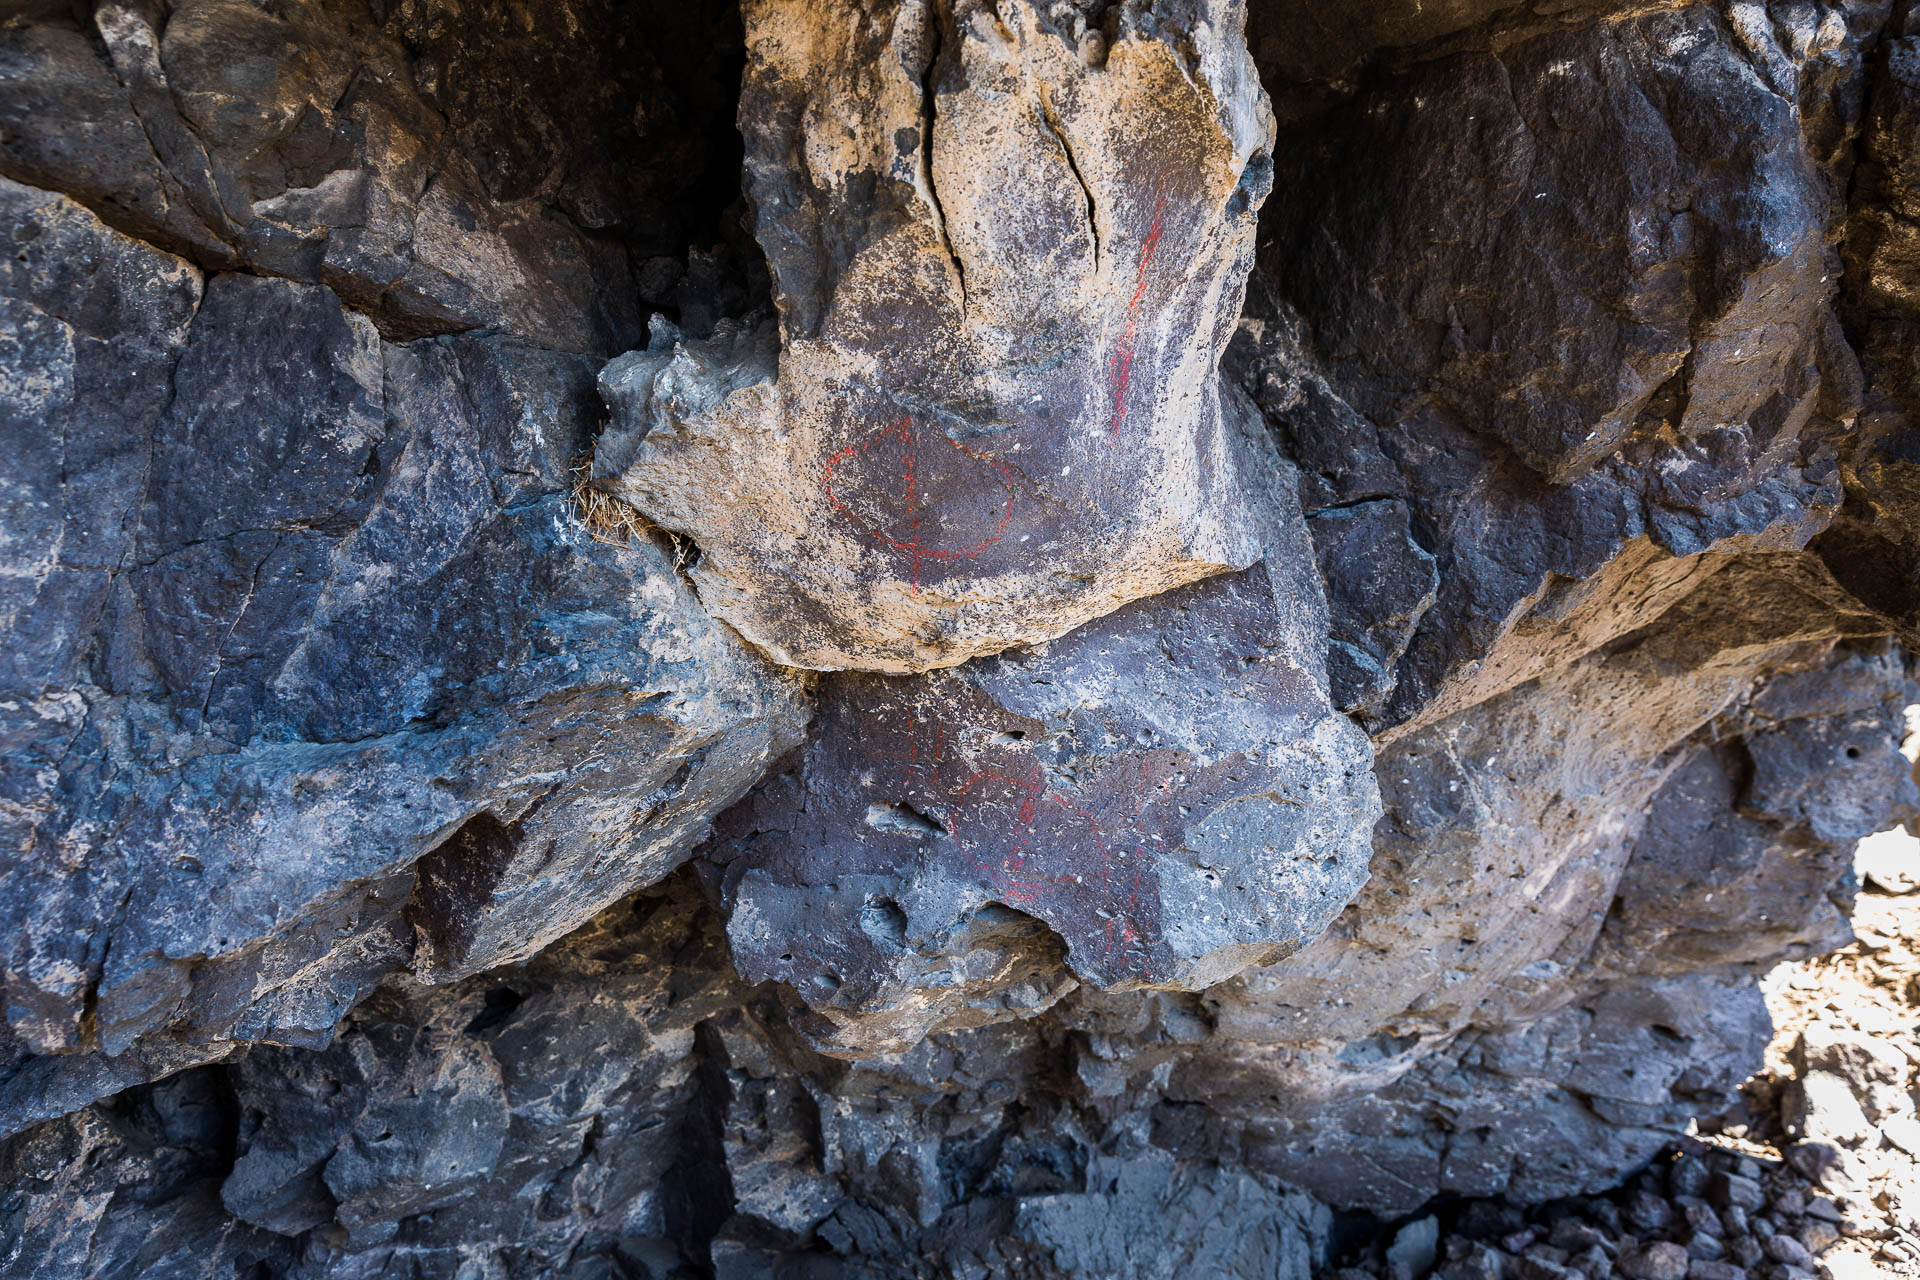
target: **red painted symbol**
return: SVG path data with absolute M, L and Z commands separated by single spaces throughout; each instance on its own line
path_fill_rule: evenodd
M 1105 881 L 1118 896 L 1110 907 L 1094 909 L 1101 922 L 1100 948 L 1104 962 L 1121 972 L 1144 973 L 1151 968 L 1148 940 L 1138 927 L 1146 869 L 1144 841 L 1134 860 L 1111 845 L 1094 814 L 1064 793 L 1047 787 L 1039 762 L 1030 760 L 1019 774 L 990 769 L 970 775 L 953 790 L 948 822 L 956 841 L 964 841 L 965 826 L 981 826 L 1010 838 L 997 866 L 975 856 L 971 865 L 1009 904 L 1027 909 L 1059 925 L 1059 904 L 1090 894 L 1082 877 L 1089 874 Z M 1066 819 L 1055 818 L 1050 828 L 1040 814 L 1042 804 L 1054 806 Z M 1093 848 L 1074 855 L 1072 829 Z
M 1166 761 L 1122 758 L 1092 781 L 1092 790 L 1052 786 L 1042 763 L 1023 747 L 995 747 L 991 763 L 956 751 L 958 732 L 942 710 L 882 699 L 862 706 L 855 752 L 887 773 L 886 782 L 866 781 L 875 794 L 905 798 L 938 821 L 952 839 L 951 855 L 1000 901 L 1043 919 L 1113 976 L 1153 977 L 1165 949 L 1157 925 L 1157 880 L 1152 855 L 1166 840 L 1148 809 L 1169 801 L 1178 781 Z
M 1057 806 L 1082 827 L 1104 863 L 1108 852 L 1093 816 L 1058 792 L 1047 788 L 1038 761 L 1028 761 L 1022 776 L 994 770 L 976 772 L 964 780 L 952 794 L 955 810 L 949 825 L 957 841 L 963 839 L 961 813 L 967 813 L 966 824 L 978 819 L 985 825 L 990 815 L 1008 800 L 1017 801 L 1012 820 L 1013 834 L 1002 865 L 996 867 L 976 859 L 974 869 L 998 885 L 1007 902 L 1025 907 L 1042 907 L 1047 903 L 1050 887 L 1072 889 L 1074 881 L 1067 875 L 1048 874 L 1045 857 L 1029 861 L 1039 837 L 1039 805 L 1045 801 Z M 992 789 L 1010 793 L 1000 801 L 991 796 Z M 985 794 L 975 794 L 985 784 L 1000 783 Z
M 1131 378 L 1141 304 L 1147 288 L 1149 269 L 1164 231 L 1164 213 L 1168 197 L 1163 191 L 1157 200 L 1137 271 L 1136 286 L 1128 303 L 1126 323 L 1112 361 L 1110 381 L 1112 392 L 1111 435 L 1117 438 L 1125 421 L 1127 396 Z
M 924 563 L 976 557 L 1003 538 L 1014 508 L 1014 471 L 1007 463 L 936 432 L 923 432 L 911 416 L 831 455 L 824 468 L 821 483 L 831 506 L 872 538 L 907 559 L 914 595 L 919 593 Z M 971 513 L 948 495 L 967 494 L 982 465 L 991 470 L 1005 500 L 990 499 Z

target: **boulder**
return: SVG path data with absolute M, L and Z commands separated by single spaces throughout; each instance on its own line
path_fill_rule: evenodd
M 787 984 L 818 1018 L 803 1024 L 827 1048 L 864 1053 L 907 1049 L 931 1029 L 1040 1013 L 1073 988 L 1199 990 L 1306 946 L 1364 883 L 1378 804 L 1365 737 L 1330 707 L 1322 673 L 1300 662 L 1287 639 L 1310 629 L 1323 609 L 1312 570 L 1279 545 L 1270 563 L 1131 606 L 1048 645 L 917 677 L 841 676 L 822 685 L 816 733 L 794 768 L 727 815 L 703 858 L 714 866 L 742 976 Z
M 444 978 L 527 956 L 684 859 L 710 819 L 794 743 L 809 714 L 803 690 L 702 613 L 660 545 L 596 541 L 569 498 L 570 470 L 592 410 L 592 363 L 497 336 L 390 345 L 325 287 L 230 273 L 205 279 L 188 264 L 120 236 L 66 199 L 8 183 L 0 192 L 17 253 L 5 263 L 7 296 L 34 318 L 9 370 L 19 410 L 5 419 L 21 456 L 48 459 L 9 478 L 10 614 L 22 622 L 6 685 L 9 863 L 3 884 L 9 1128 L 70 1109 L 78 1099 L 257 1040 L 317 1045 L 385 973 L 403 965 Z M 50 457 L 32 442 L 66 440 Z
M 1239 308 L 1258 210 L 1272 179 L 1272 117 L 1242 40 L 1239 0 L 1212 0 L 1159 13 L 1123 6 L 1109 31 L 1068 6 L 1025 0 L 994 6 L 890 0 L 851 21 L 835 6 L 769 0 L 745 6 L 749 64 L 741 102 L 748 185 L 780 315 L 693 341 L 659 324 L 647 349 L 615 360 L 601 379 L 615 421 L 595 452 L 594 480 L 701 549 L 692 576 L 708 609 L 783 664 L 909 674 L 1055 638 L 1128 602 L 1261 559 L 1267 451 L 1224 409 L 1216 365 Z

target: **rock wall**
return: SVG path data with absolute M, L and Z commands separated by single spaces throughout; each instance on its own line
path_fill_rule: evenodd
M 1613 1184 L 1755 1069 L 1769 1030 L 1757 974 L 1845 941 L 1853 842 L 1920 813 L 1901 739 L 1920 679 L 1920 34 L 1908 0 L 1376 5 L 1351 14 L 1285 0 L 699 0 L 76 0 L 26 0 L 0 17 L 0 414 L 13 462 L 0 473 L 0 1275 L 100 1277 L 1302 1277 L 1342 1225 L 1464 1194 L 1541 1201 Z

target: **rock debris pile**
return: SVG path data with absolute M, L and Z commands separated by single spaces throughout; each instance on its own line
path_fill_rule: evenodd
M 1344 1260 L 1357 1222 L 1405 1222 L 1380 1266 L 1720 1280 L 1798 1266 L 1909 1121 L 1882 1026 L 1798 1023 L 1793 1086 L 1751 1104 L 1796 1126 L 1786 1166 L 1672 1145 L 1762 1067 L 1771 1030 L 1763 974 L 1847 944 L 1855 845 L 1920 817 L 1904 736 L 1920 673 L 1920 17 L 1911 0 L 1388 0 L 1362 8 L 1261 0 L 24 0 L 0 22 L 0 953 L 0 1275 L 159 1280 L 664 1280 L 668 1277 L 1303 1277 Z
M 1430 1275 L 1445 1280 L 1753 1280 L 1796 1280 L 1821 1274 L 1839 1280 L 1920 1274 L 1920 962 L 1920 850 L 1913 837 L 1896 828 L 1863 845 L 1860 867 L 1866 886 L 1853 918 L 1857 941 L 1833 955 L 1779 966 L 1764 983 L 1776 1026 L 1766 1069 L 1744 1085 L 1742 1098 L 1722 1115 L 1703 1117 L 1699 1127 L 1614 1192 L 1526 1206 L 1503 1201 L 1471 1201 L 1404 1223 L 1348 1227 L 1365 1238 L 1331 1274 L 1333 1280 Z M 1892 884 L 1905 898 L 1878 890 Z

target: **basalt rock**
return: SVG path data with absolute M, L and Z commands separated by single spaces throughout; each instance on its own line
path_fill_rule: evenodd
M 14 254 L 0 267 L 23 346 L 6 422 L 20 466 L 9 478 L 6 867 L 4 883 L 8 1128 L 244 1042 L 325 1043 L 341 1015 L 396 966 L 449 977 L 528 955 L 684 858 L 706 823 L 794 742 L 808 715 L 800 688 L 700 612 L 661 546 L 597 542 L 576 516 L 567 487 L 593 411 L 592 362 L 497 337 L 390 345 L 325 287 L 198 270 L 108 229 L 69 200 L 8 183 L 0 191 Z
M 365 5 L 315 0 L 266 7 L 224 0 L 178 4 L 29 5 L 0 32 L 0 63 L 8 88 L 0 107 L 0 175 L 70 195 L 114 226 L 214 270 L 243 269 L 325 284 L 395 339 L 497 326 L 544 346 L 606 355 L 625 349 L 644 328 L 643 305 L 667 300 L 690 239 L 703 248 L 732 192 L 737 146 L 707 120 L 725 121 L 739 39 L 738 20 L 720 5 Z
M 1920 816 L 1903 711 L 1920 700 L 1916 39 L 1907 3 L 1297 4 L 1126 0 L 518 4 L 511 0 L 98 3 L 17 5 L 0 23 L 0 633 L 0 1276 L 480 1279 L 1310 1276 L 1338 1234 L 1458 1196 L 1544 1201 L 1615 1186 L 1760 1064 L 1763 970 L 1844 940 L 1853 842 Z
M 658 326 L 648 350 L 617 360 L 602 377 L 616 421 L 595 454 L 595 479 L 703 551 L 692 575 L 708 608 L 784 664 L 905 674 L 1056 637 L 1127 602 L 1260 559 L 1265 539 L 1259 448 L 1224 418 L 1215 366 L 1238 309 L 1259 206 L 1271 179 L 1271 116 L 1241 39 L 1238 0 L 1114 11 L 1110 31 L 1065 5 L 896 2 L 851 16 L 834 6 L 772 1 L 745 5 L 749 65 L 741 98 L 747 181 L 780 315 L 696 342 Z
M 933 1029 L 1035 1014 L 1081 982 L 1102 989 L 1204 989 L 1253 964 L 1269 963 L 1315 939 L 1364 882 L 1378 804 L 1365 737 L 1329 706 L 1322 673 L 1300 663 L 1288 637 L 1313 633 L 1321 595 L 1299 532 L 1264 565 L 1139 602 L 1047 646 L 917 677 L 839 676 L 823 686 L 815 735 L 796 767 L 723 820 L 706 858 L 717 865 L 735 959 L 745 978 L 786 983 L 816 1012 L 803 1025 L 839 1051 L 902 1051 Z
M 1875 34 L 1870 12 L 1739 9 L 1731 18 L 1694 6 L 1624 20 L 1527 33 L 1385 69 L 1354 94 L 1284 128 L 1275 153 L 1282 159 L 1236 363 L 1303 470 L 1308 513 L 1389 497 L 1409 503 L 1412 538 L 1438 562 L 1437 595 L 1370 689 L 1392 686 L 1371 722 L 1382 729 L 1431 721 L 1476 703 L 1648 623 L 1736 552 L 1799 548 L 1826 525 L 1843 498 L 1839 456 L 1859 408 L 1860 370 L 1831 307 L 1851 134 L 1862 110 L 1862 47 Z M 1426 571 L 1408 562 L 1390 591 L 1417 600 Z M 1335 630 L 1367 631 L 1365 613 Z

